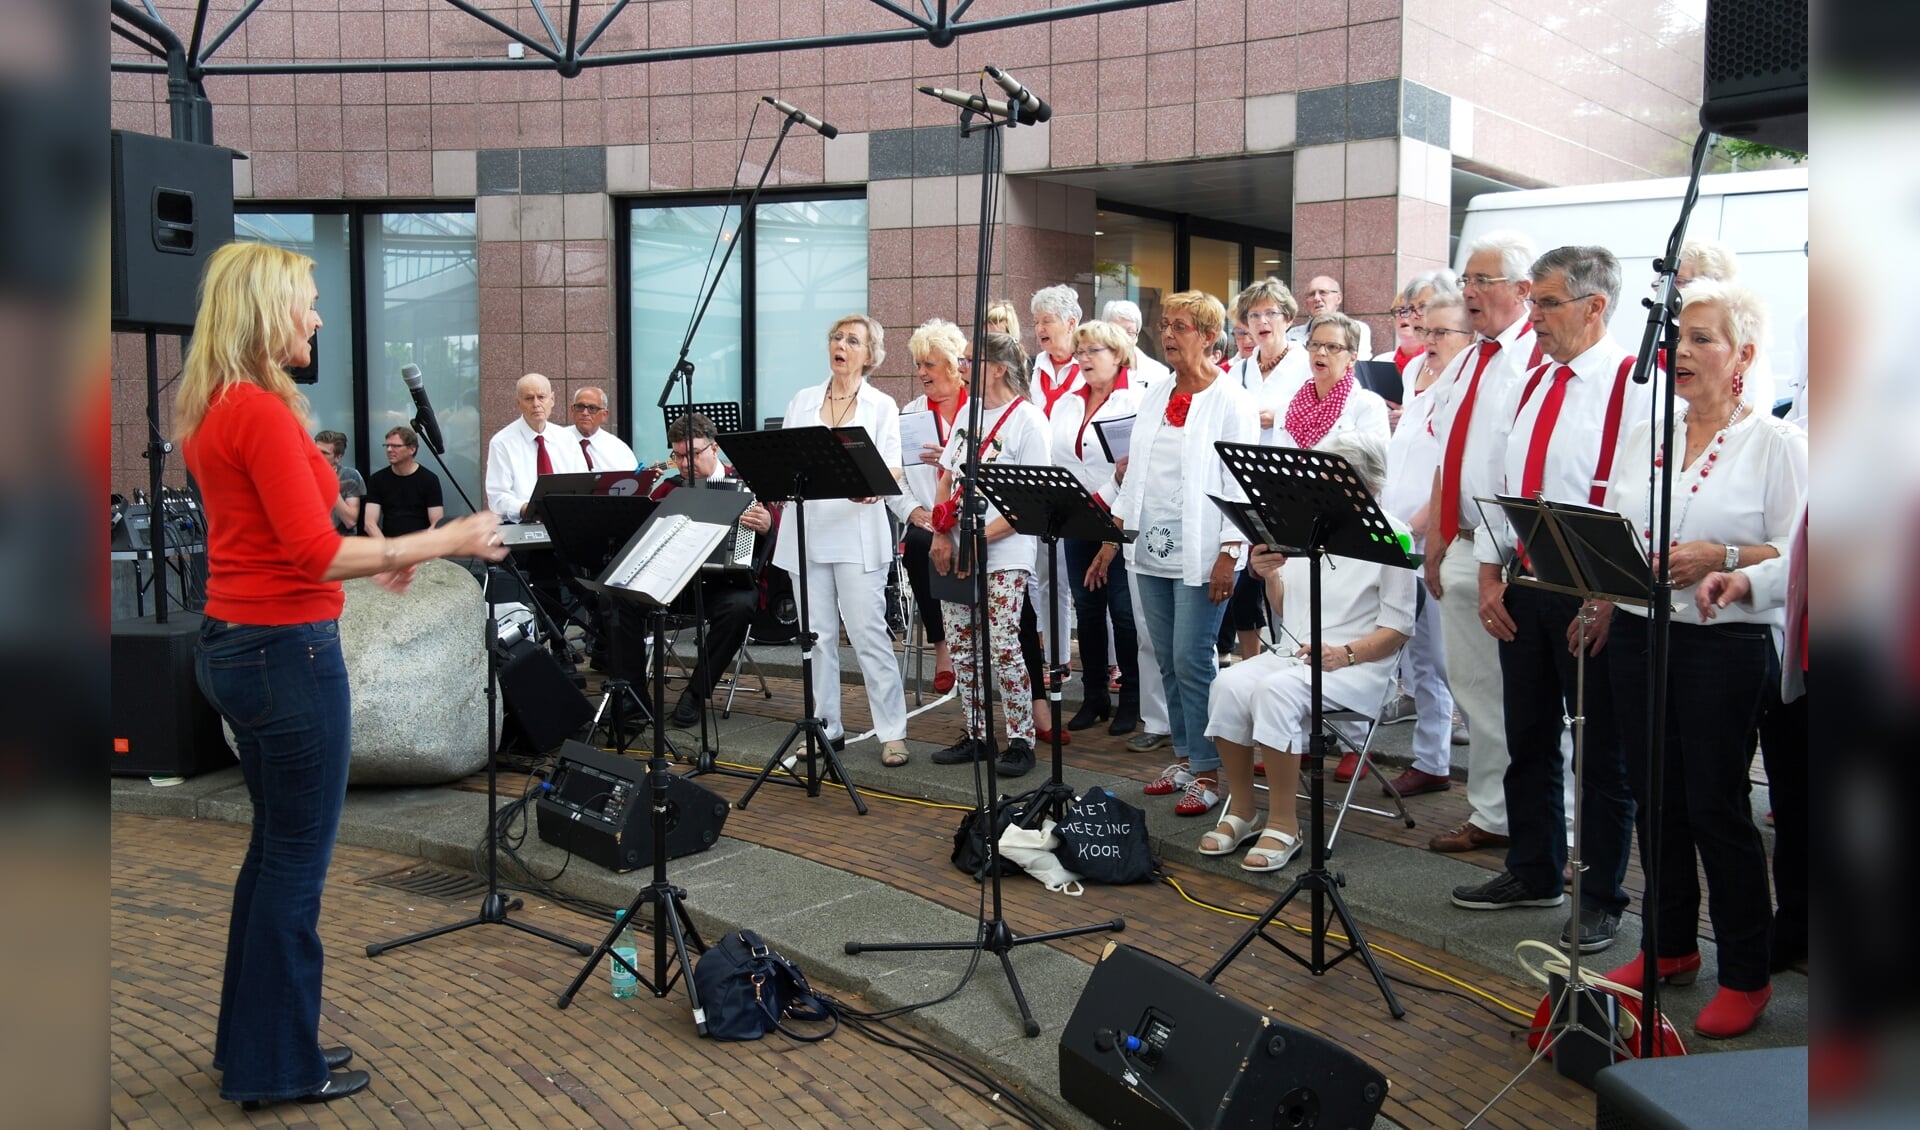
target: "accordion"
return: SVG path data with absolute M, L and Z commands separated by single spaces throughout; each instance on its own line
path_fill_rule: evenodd
M 760 553 L 761 536 L 741 523 L 736 522 L 731 532 L 724 537 L 701 568 L 703 572 L 732 574 L 741 579 L 750 579 L 757 575 L 764 562 Z M 743 491 L 747 488 L 738 480 L 722 478 L 707 481 L 704 485 L 706 489 Z

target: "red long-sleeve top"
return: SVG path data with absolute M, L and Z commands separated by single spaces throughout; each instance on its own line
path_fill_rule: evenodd
M 206 616 L 251 625 L 283 625 L 337 619 L 344 603 L 341 584 L 321 578 L 338 553 L 341 539 L 328 516 L 339 491 L 338 476 L 288 406 L 276 395 L 250 383 L 234 383 L 217 395 L 202 422 L 184 445 L 184 461 L 200 487 L 207 524 L 208 574 Z

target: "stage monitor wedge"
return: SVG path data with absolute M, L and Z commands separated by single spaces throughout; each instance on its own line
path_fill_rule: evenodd
M 1808 0 L 1708 0 L 1705 42 L 1703 99 L 1699 115 L 1701 127 L 1728 136 L 1806 153 L 1808 146 Z
M 111 132 L 111 326 L 114 331 L 184 333 L 191 330 L 197 307 L 198 286 L 207 256 L 234 238 L 232 151 L 225 147 L 184 142 L 116 129 Z

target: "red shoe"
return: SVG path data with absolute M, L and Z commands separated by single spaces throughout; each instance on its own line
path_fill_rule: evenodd
M 1690 955 L 1673 958 L 1659 958 L 1657 962 L 1658 978 L 1663 983 L 1683 986 L 1692 984 L 1696 979 L 1701 968 L 1701 956 L 1697 951 Z M 1606 980 L 1638 991 L 1643 988 L 1643 959 L 1637 958 L 1603 975 Z
M 1757 1023 L 1761 1013 L 1770 1001 L 1773 989 L 1769 985 L 1757 991 L 1744 991 L 1721 988 L 1695 1020 L 1695 1031 L 1706 1038 L 1721 1039 L 1734 1037 L 1751 1030 Z
M 1266 776 L 1266 768 L 1264 760 L 1255 760 L 1252 769 L 1255 776 L 1263 777 Z
M 1054 730 L 1036 726 L 1035 733 L 1036 748 L 1050 745 L 1054 736 Z M 1059 733 L 1060 743 L 1063 747 L 1071 744 L 1071 732 L 1062 726 Z
M 955 673 L 952 669 L 936 671 L 933 678 L 932 685 L 935 692 L 939 694 L 944 694 L 952 690 L 956 682 Z
M 1430 774 L 1415 768 L 1409 768 L 1388 784 L 1382 784 L 1382 795 L 1397 795 L 1403 798 L 1450 790 L 1452 783 L 1450 776 Z
M 1203 777 L 1196 777 L 1186 786 L 1180 799 L 1176 804 L 1174 809 L 1175 815 L 1186 817 L 1202 815 L 1221 803 L 1223 798 L 1215 791 L 1216 781 Z
M 1363 778 L 1366 774 L 1361 768 L 1361 761 L 1358 754 L 1350 752 L 1342 756 L 1335 773 L 1336 781 L 1343 784 L 1353 780 L 1358 771 Z

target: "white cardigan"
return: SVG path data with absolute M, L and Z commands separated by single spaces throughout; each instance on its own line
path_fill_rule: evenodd
M 845 500 L 821 500 L 805 503 L 810 537 L 825 524 L 855 523 L 862 568 L 869 572 L 884 567 L 893 557 L 887 507 L 881 503 L 859 504 Z M 854 414 L 845 426 L 865 427 L 878 450 L 898 479 L 900 471 L 899 409 L 893 399 L 862 380 Z M 782 427 L 823 426 L 819 416 L 829 382 L 800 389 L 788 404 Z M 796 523 L 790 514 L 780 523 L 773 562 L 796 578 L 798 574 Z
M 1211 494 L 1240 501 L 1246 497 L 1213 446 L 1216 441 L 1254 444 L 1259 434 L 1258 410 L 1250 394 L 1222 374 L 1205 392 L 1195 395 L 1182 434 L 1182 463 L 1187 475 L 1183 495 L 1181 560 L 1183 583 L 1196 586 L 1206 585 L 1222 545 L 1243 542 L 1242 535 L 1207 496 Z M 1143 457 L 1152 448 L 1177 381 L 1169 379 L 1156 384 L 1143 393 L 1130 443 L 1130 454 Z M 1129 458 L 1129 469 L 1113 509 L 1125 528 L 1137 530 L 1144 492 L 1157 486 L 1145 481 L 1146 464 Z M 1130 566 L 1134 559 L 1134 545 L 1124 548 Z

